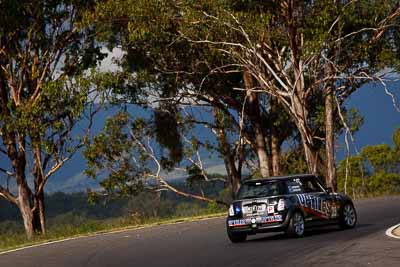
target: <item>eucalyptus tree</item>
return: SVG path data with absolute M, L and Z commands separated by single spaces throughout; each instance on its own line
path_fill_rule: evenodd
M 358 155 L 352 156 L 347 160 L 342 160 L 339 165 L 338 172 L 338 183 L 341 190 L 353 196 L 353 198 L 359 198 L 369 196 L 373 196 L 385 194 L 397 194 L 400 189 L 400 178 L 399 167 L 398 146 L 399 142 L 398 138 L 399 132 L 398 128 L 393 134 L 393 147 L 385 144 L 366 146 L 362 149 Z
M 193 128 L 189 126 L 192 122 L 190 116 L 186 118 L 181 117 L 178 121 L 172 121 L 179 130 L 179 149 L 175 146 L 165 150 L 160 144 L 158 129 L 155 125 L 157 118 L 153 116 L 147 119 L 135 116 L 125 111 L 121 111 L 113 117 L 108 119 L 104 128 L 86 147 L 85 156 L 88 161 L 88 167 L 85 173 L 94 178 L 102 176 L 101 184 L 106 191 L 108 195 L 136 195 L 144 191 L 160 192 L 167 190 L 182 196 L 204 201 L 226 205 L 223 199 L 207 197 L 200 188 L 200 192 L 186 191 L 178 186 L 172 181 L 168 179 L 171 175 L 184 175 L 188 176 L 192 184 L 204 182 L 210 183 L 221 182 L 225 184 L 226 180 L 222 177 L 213 177 L 207 173 L 201 151 L 205 149 L 212 149 L 214 142 L 207 140 L 199 140 L 193 134 Z M 178 156 L 180 165 L 176 163 Z M 164 134 L 168 136 L 165 129 Z
M 87 116 L 86 122 L 80 123 L 80 127 L 86 127 L 89 131 L 96 108 L 94 104 L 96 97 L 91 93 L 92 85 L 87 78 L 89 74 L 86 70 L 103 57 L 95 42 L 90 28 L 79 28 L 83 12 L 91 7 L 91 1 L 10 1 L 0 1 L 0 138 L 2 142 L 0 149 L 1 166 L 0 197 L 16 205 L 20 211 L 28 239 L 37 231 L 45 234 L 44 188 L 46 183 L 79 149 L 88 135 L 88 131 L 72 131 L 83 116 Z M 81 135 L 80 139 L 74 135 Z M 86 107 L 91 103 L 91 107 Z
M 184 10 L 181 2 L 169 1 L 99 1 L 96 11 L 95 21 L 98 32 L 98 38 L 111 48 L 118 47 L 124 51 L 124 56 L 120 63 L 125 71 L 134 75 L 137 80 L 137 87 L 131 87 L 116 93 L 129 97 L 125 101 L 141 104 L 147 101 L 161 103 L 159 111 L 165 110 L 172 114 L 179 114 L 173 111 L 167 111 L 170 107 L 180 105 L 202 106 L 207 105 L 214 109 L 214 127 L 219 145 L 219 151 L 223 157 L 228 175 L 235 192 L 240 184 L 243 161 L 242 151 L 246 150 L 245 146 L 250 147 L 257 156 L 258 165 L 262 176 L 269 176 L 273 174 L 271 166 L 271 156 L 267 125 L 263 123 L 270 112 L 262 103 L 268 100 L 249 90 L 248 94 L 231 89 L 237 87 L 244 87 L 251 88 L 254 82 L 252 77 L 248 77 L 244 69 L 239 68 L 233 71 L 226 71 L 220 66 L 227 63 L 225 57 L 218 52 L 206 47 L 201 47 L 183 38 L 180 32 L 184 16 Z M 227 125 L 219 119 L 230 121 L 229 126 L 235 128 L 239 141 L 227 141 L 224 131 L 228 130 Z M 284 141 L 278 140 L 273 147 L 277 148 Z M 171 146 L 166 142 L 160 142 L 165 146 Z M 166 138 L 168 142 L 174 138 Z M 276 124 L 270 123 L 271 128 Z M 278 173 L 280 168 L 275 168 Z M 277 160 L 275 166 L 279 164 Z
M 279 1 L 220 1 L 184 2 L 184 15 L 181 32 L 183 37 L 195 44 L 211 47 L 231 60 L 229 64 L 220 67 L 227 71 L 239 68 L 246 70 L 257 83 L 252 92 L 265 92 L 275 97 L 290 115 L 299 131 L 309 172 L 326 172 L 328 185 L 336 189 L 333 142 L 333 119 L 335 112 L 340 119 L 343 127 L 348 128 L 341 110 L 341 105 L 346 98 L 363 84 L 374 80 L 383 81 L 382 71 L 387 67 L 395 66 L 398 53 L 398 31 L 399 5 L 398 1 L 299 1 L 295 0 Z M 322 94 L 325 100 L 325 136 L 316 135 L 314 117 L 311 113 L 313 100 Z M 321 144 L 325 144 L 325 158 L 321 152 Z
M 109 1 L 98 1 L 95 15 L 100 37 L 112 47 L 119 46 L 126 52 L 122 65 L 138 79 L 138 86 L 133 89 L 135 96 L 139 87 L 149 89 L 163 99 L 164 103 L 175 103 L 179 100 L 190 98 L 200 104 L 207 103 L 232 118 L 230 111 L 234 109 L 243 118 L 238 121 L 233 115 L 232 122 L 237 122 L 239 136 L 252 147 L 257 155 L 261 174 L 268 177 L 273 172 L 279 172 L 279 163 L 273 168 L 269 167 L 270 156 L 278 154 L 267 151 L 268 144 L 276 148 L 279 127 L 271 128 L 271 140 L 267 140 L 265 126 L 261 123 L 265 102 L 269 103 L 272 113 L 288 114 L 300 136 L 309 172 L 321 172 L 327 174 L 327 182 L 331 187 L 336 188 L 333 141 L 335 129 L 333 119 L 335 115 L 341 119 L 340 128 L 348 129 L 342 104 L 348 96 L 363 84 L 373 80 L 383 81 L 379 71 L 396 63 L 398 36 L 396 29 L 399 12 L 397 1 L 267 1 L 150 1 Z M 326 118 L 321 119 L 321 101 L 326 105 L 322 108 Z M 128 96 L 132 90 L 125 91 L 121 93 Z M 244 127 L 247 120 L 252 127 Z M 321 121 L 326 129 L 321 132 Z

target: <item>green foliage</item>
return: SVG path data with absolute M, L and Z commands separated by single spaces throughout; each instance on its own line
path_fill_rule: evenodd
M 131 117 L 127 112 L 122 111 L 108 119 L 104 128 L 100 133 L 87 143 L 84 155 L 87 160 L 86 174 L 101 181 L 100 183 L 107 193 L 114 195 L 136 195 L 145 190 L 154 190 L 163 188 L 164 184 L 163 180 L 178 167 L 180 171 L 186 169 L 189 183 L 192 181 L 193 188 L 202 190 L 204 179 L 203 175 L 196 164 L 198 150 L 205 148 L 208 144 L 204 144 L 193 138 L 193 128 L 186 125 L 185 121 L 192 119 L 184 117 L 182 113 L 177 111 L 175 114 L 165 111 L 163 115 L 153 116 L 147 119 Z M 181 142 L 181 138 L 185 138 L 185 142 Z M 160 113 L 157 107 L 155 112 Z M 211 187 L 215 184 L 210 182 Z
M 366 196 L 368 191 L 367 185 L 367 181 L 368 173 L 366 167 L 365 169 L 363 158 L 360 156 L 351 156 L 348 161 L 347 172 L 348 170 L 347 179 L 346 183 L 346 163 L 347 164 L 346 160 L 341 161 L 338 167 L 337 173 L 338 179 L 338 189 L 342 192 L 346 191 L 351 193 L 354 197 Z M 346 190 L 344 189 L 346 184 Z
M 98 172 L 102 171 L 106 172 L 107 178 L 101 181 L 101 185 L 110 193 L 119 193 L 123 195 L 137 194 L 143 190 L 143 180 L 148 170 L 146 165 L 135 164 L 136 154 L 139 153 L 139 159 L 141 162 L 146 161 L 147 156 L 139 151 L 141 149 L 134 145 L 131 133 L 127 127 L 130 121 L 128 116 L 125 112 L 121 112 L 112 117 L 107 120 L 103 132 L 96 136 L 86 148 L 84 155 L 88 161 L 88 166 L 86 172 L 87 175 L 93 178 L 97 178 Z M 140 120 L 133 124 L 136 131 L 142 130 L 141 122 Z M 131 152 L 134 153 L 133 158 Z
M 390 171 L 394 168 L 396 163 L 395 159 L 393 159 L 392 150 L 387 144 L 381 144 L 383 145 L 368 146 L 364 147 L 361 152 L 360 154 L 363 158 L 367 160 L 373 169 L 374 172 L 386 171 Z
M 172 106 L 168 106 L 162 109 L 158 108 L 154 110 L 154 116 L 155 134 L 157 142 L 168 149 L 170 158 L 174 162 L 180 162 L 183 157 L 183 147 L 181 139 L 180 132 L 178 128 L 177 115 L 177 109 Z
M 296 76 L 296 62 L 307 62 L 303 69 L 304 91 L 298 94 L 306 97 L 302 100 L 307 130 L 312 133 L 312 149 L 323 152 L 324 146 L 323 138 L 325 129 L 324 91 L 327 86 L 333 86 L 340 104 L 368 79 L 352 79 L 362 73 L 374 73 L 386 66 L 396 66 L 395 59 L 398 53 L 396 31 L 389 27 L 380 33 L 385 38 L 375 38 L 378 31 L 371 30 L 391 14 L 397 1 L 373 1 L 360 3 L 351 1 L 284 1 L 239 1 L 213 0 L 191 1 L 124 0 L 120 1 L 97 1 L 95 19 L 89 17 L 88 22 L 96 25 L 100 39 L 112 48 L 118 45 L 125 53 L 121 65 L 125 71 L 136 74 L 139 86 L 145 91 L 150 88 L 158 96 L 171 98 L 160 108 L 165 109 L 160 115 L 174 105 L 179 97 L 191 95 L 194 100 L 207 102 L 222 110 L 235 110 L 241 113 L 244 94 L 231 88 L 243 87 L 242 74 L 245 69 L 252 69 L 254 78 L 268 80 L 268 85 L 256 84 L 257 89 L 269 89 L 264 87 L 279 87 L 270 74 L 274 71 L 282 79 L 290 79 Z M 280 144 L 296 135 L 294 114 L 283 110 L 282 103 L 291 102 L 290 96 L 281 102 L 277 112 L 268 111 L 268 98 L 262 96 L 261 106 L 264 130 L 267 136 L 273 127 L 279 130 Z M 163 160 L 165 167 L 172 166 L 172 161 L 181 161 L 181 146 L 174 121 L 160 116 L 159 122 L 170 124 L 171 136 L 157 134 L 157 140 L 170 150 L 170 159 Z M 355 132 L 362 123 L 362 119 L 352 110 L 346 111 L 344 106 L 342 112 Z M 245 129 L 248 139 L 252 139 L 252 124 L 245 119 Z M 272 70 L 260 65 L 259 59 L 267 60 Z M 334 76 L 326 72 L 331 63 L 335 64 Z M 335 133 L 342 131 L 344 126 L 337 123 Z M 290 2 L 295 10 L 290 18 Z M 130 89 L 124 89 L 121 94 L 129 95 Z M 288 33 L 295 33 L 292 39 L 288 38 Z M 249 56 L 249 51 L 253 51 L 255 55 Z M 298 84 L 296 80 L 288 85 Z M 398 23 L 396 16 L 391 19 Z
M 0 187 L 2 197 L 15 204 L 22 210 L 30 210 L 32 214 L 21 213 L 27 221 L 38 215 L 43 207 L 39 205 L 47 180 L 77 152 L 89 136 L 89 132 L 95 112 L 102 103 L 94 89 L 96 85 L 92 79 L 98 62 L 104 58 L 105 54 L 101 52 L 101 46 L 95 39 L 93 26 L 83 27 L 82 22 L 84 14 L 93 8 L 94 1 L 58 0 L 54 1 L 42 0 L 22 0 L 12 1 L 0 1 L 0 137 L 2 145 L 2 167 L 8 166 L 13 174 L 8 178 L 7 188 L 3 188 L 4 183 L 2 181 Z M 39 230 L 38 220 L 26 224 Z M 32 229 L 27 229 L 27 234 L 31 236 Z M 32 182 L 26 179 L 32 175 Z M 22 201 L 17 199 L 27 199 Z
M 394 148 L 393 148 L 396 153 L 397 156 L 399 156 L 400 148 L 400 128 L 397 128 L 393 134 L 393 138 L 392 138 L 393 140 Z
M 400 160 L 397 154 L 398 154 L 396 141 L 394 142 L 393 148 L 386 144 L 370 146 L 365 146 L 359 154 L 359 155 L 349 157 L 348 161 L 345 159 L 340 162 L 337 173 L 338 177 L 338 187 L 340 191 L 349 193 L 353 195 L 353 197 L 362 197 L 389 194 L 396 194 L 400 193 Z M 396 140 L 399 130 L 396 130 L 393 135 L 393 140 Z
M 182 163 L 186 159 L 192 160 L 199 149 L 218 152 L 223 158 L 231 154 L 234 161 L 251 160 L 255 153 L 250 151 L 254 134 L 254 124 L 246 113 L 243 118 L 245 147 L 240 155 L 232 153 L 241 149 L 236 140 L 239 130 L 238 114 L 245 111 L 245 93 L 231 88 L 243 87 L 242 73 L 250 70 L 259 84 L 255 84 L 256 89 L 280 88 L 273 77 L 286 80 L 290 87 L 304 86 L 293 93 L 271 93 L 281 97 L 276 110 L 271 109 L 272 98 L 260 94 L 259 106 L 266 137 L 275 129 L 280 145 L 287 140 L 295 142 L 297 146 L 283 155 L 283 168 L 285 173 L 306 172 L 307 166 L 303 153 L 297 148 L 307 145 L 303 132 L 300 139 L 294 125 L 305 131 L 314 150 L 323 152 L 325 127 L 324 92 L 327 86 L 333 86 L 340 105 L 355 90 L 368 80 L 364 76 L 388 68 L 399 68 L 399 37 L 397 16 L 389 17 L 398 1 L 294 1 L 293 10 L 287 1 L 221 0 L 179 1 L 138 0 L 104 1 L 11 1 L 0 1 L 0 83 L 2 91 L 0 126 L 4 144 L 17 143 L 23 153 L 38 149 L 45 160 L 36 165 L 36 171 L 43 166 L 45 172 L 51 168 L 49 162 L 57 164 L 73 155 L 83 143 L 88 144 L 84 154 L 88 161 L 87 175 L 101 180 L 101 184 L 109 194 L 139 195 L 146 186 L 151 187 L 163 172 L 171 172 L 176 165 L 186 168 L 190 190 L 202 191 L 206 187 L 204 171 L 194 163 Z M 364 148 L 359 158 L 350 158 L 351 172 L 346 171 L 345 187 L 360 188 L 355 194 L 376 191 L 381 183 L 386 183 L 381 192 L 386 192 L 397 185 L 400 135 L 397 131 L 393 138 L 395 148 L 383 145 Z M 160 103 L 151 119 L 132 118 L 126 110 L 109 119 L 101 133 L 90 140 L 89 136 L 72 136 L 72 128 L 83 116 L 89 102 L 95 107 L 93 88 L 101 95 L 101 104 L 110 90 L 113 96 L 108 99 L 113 103 L 136 103 L 152 107 L 154 98 Z M 183 116 L 179 101 L 190 99 L 190 104 L 211 105 L 215 110 L 214 122 L 194 122 L 194 116 Z M 101 51 L 102 45 L 123 50 L 118 72 L 98 73 L 95 69 L 97 62 L 106 56 Z M 197 123 L 203 123 L 216 132 L 224 132 L 224 145 L 217 146 L 192 134 Z M 356 111 L 339 107 L 353 132 L 358 130 L 363 121 Z M 296 97 L 300 97 L 300 110 L 290 110 Z M 305 62 L 301 77 L 297 74 L 299 62 Z M 344 126 L 336 123 L 335 133 L 340 133 Z M 388 20 L 390 26 L 372 30 Z M 335 69 L 333 74 L 326 70 L 333 62 Z M 371 180 L 358 180 L 360 175 Z M 210 205 L 209 210 L 217 210 L 216 206 Z M 260 82 L 261 78 L 268 81 L 267 85 Z M 34 157 L 22 155 L 21 160 Z M 14 165 L 15 155 L 9 158 Z M 267 59 L 268 64 L 258 64 Z M 359 81 L 352 78 L 363 76 Z
M 375 194 L 388 194 L 399 193 L 400 191 L 400 174 L 396 173 L 387 173 L 383 171 L 380 171 L 371 176 L 369 181 L 368 182 L 368 186 L 369 190 Z
M 308 173 L 308 169 L 306 161 L 303 153 L 302 152 L 301 148 L 295 148 L 289 150 L 281 155 L 282 159 L 282 174 Z
M 349 127 L 350 132 L 353 134 L 359 130 L 363 124 L 364 122 L 364 118 L 359 112 L 357 109 L 358 108 L 352 108 L 348 110 L 345 110 L 344 115 L 346 122 Z

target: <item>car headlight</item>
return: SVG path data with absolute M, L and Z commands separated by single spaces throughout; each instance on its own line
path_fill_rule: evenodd
M 232 204 L 229 207 L 229 216 L 234 216 L 240 214 L 242 212 L 241 207 L 242 206 L 236 203 L 236 205 Z
M 232 204 L 231 204 L 229 208 L 229 216 L 234 216 L 235 214 L 234 208 Z

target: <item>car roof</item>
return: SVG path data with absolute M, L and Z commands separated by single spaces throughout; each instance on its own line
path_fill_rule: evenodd
M 312 177 L 316 177 L 316 175 L 310 174 L 292 174 L 294 175 L 277 176 L 273 176 L 265 178 L 260 178 L 245 180 L 244 183 L 249 183 L 260 182 L 269 181 L 286 180 L 294 178 L 301 178 Z

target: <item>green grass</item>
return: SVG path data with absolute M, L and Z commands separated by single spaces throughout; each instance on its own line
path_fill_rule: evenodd
M 27 240 L 25 234 L 22 230 L 16 231 L 9 231 L 4 233 L 0 233 L 0 252 L 2 252 L 22 247 L 70 238 L 73 238 L 111 232 L 148 227 L 159 225 L 192 221 L 208 218 L 218 217 L 226 215 L 226 211 L 222 212 L 209 212 L 205 211 L 203 214 L 194 216 L 182 217 L 184 216 L 179 216 L 167 218 L 156 218 L 138 219 L 133 217 L 129 218 L 129 217 L 100 220 L 86 220 L 77 225 L 74 223 L 66 223 L 49 226 L 46 236 L 37 236 L 32 240 Z

